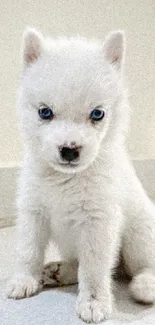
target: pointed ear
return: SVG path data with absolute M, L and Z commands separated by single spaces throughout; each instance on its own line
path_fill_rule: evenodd
M 125 36 L 123 31 L 115 31 L 117 32 L 112 32 L 106 37 L 103 48 L 104 52 L 104 56 L 107 61 L 117 70 L 120 70 L 122 66 L 124 61 L 125 49 Z
M 42 53 L 44 48 L 43 43 L 44 43 L 43 36 L 38 32 L 35 29 L 27 28 L 24 33 L 23 36 L 23 56 L 24 66 L 26 67 L 38 60 Z

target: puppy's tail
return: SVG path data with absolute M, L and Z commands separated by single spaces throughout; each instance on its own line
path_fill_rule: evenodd
M 155 302 L 155 270 L 154 272 L 152 271 L 154 270 L 146 268 L 148 269 L 143 269 L 141 272 L 134 276 L 129 286 L 129 288 L 131 295 L 136 301 L 146 304 L 151 304 Z

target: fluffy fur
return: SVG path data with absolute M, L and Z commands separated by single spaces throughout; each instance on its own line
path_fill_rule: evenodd
M 136 175 L 125 149 L 125 137 L 128 129 L 129 115 L 129 110 L 123 76 L 124 50 L 124 34 L 120 31 L 112 33 L 106 38 L 104 43 L 89 41 L 81 38 L 52 40 L 46 39 L 34 30 L 27 30 L 24 35 L 23 49 L 24 67 L 19 91 L 18 102 L 19 111 L 25 138 L 25 152 L 23 165 L 19 182 L 18 205 L 18 239 L 17 250 L 18 260 L 16 272 L 8 288 L 8 296 L 12 298 L 23 298 L 34 294 L 41 288 L 41 283 L 45 248 L 51 238 L 58 244 L 62 255 L 66 261 L 73 259 L 78 259 L 78 273 L 79 291 L 76 308 L 78 316 L 87 322 L 99 322 L 110 317 L 112 306 L 111 271 L 115 264 L 121 247 L 126 270 L 133 277 L 130 287 L 131 295 L 137 300 L 149 303 L 155 301 L 155 209 L 143 189 Z M 81 147 L 79 162 L 75 165 L 62 164 L 59 147 L 65 145 L 70 146 L 72 142 Z M 45 104 L 53 109 L 55 115 L 53 120 L 41 120 L 38 114 L 38 110 L 41 104 Z M 91 110 L 101 104 L 105 112 L 105 118 L 99 122 L 92 123 L 89 117 Z

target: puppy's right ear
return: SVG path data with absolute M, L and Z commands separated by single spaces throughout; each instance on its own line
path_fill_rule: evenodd
M 27 28 L 24 33 L 23 36 L 23 44 L 22 48 L 23 54 L 24 67 L 26 67 L 36 62 L 41 55 L 44 50 L 44 40 L 42 35 L 37 31 L 35 29 Z
M 105 42 L 103 48 L 104 52 L 104 56 L 107 62 L 111 65 L 112 65 L 115 70 L 119 72 L 123 66 L 125 53 L 125 36 L 123 31 L 117 30 L 119 31 L 112 32 L 106 37 Z

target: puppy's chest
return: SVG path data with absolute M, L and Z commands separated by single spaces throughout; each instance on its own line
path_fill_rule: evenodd
M 99 182 L 94 183 L 92 179 L 84 178 L 72 177 L 74 178 L 63 180 L 51 179 L 50 178 L 46 184 L 46 207 L 48 207 L 48 212 L 50 216 L 52 225 L 67 226 L 71 226 L 82 223 L 87 217 L 88 213 L 92 210 L 97 203 L 97 201 L 100 201 L 100 196 L 102 196 L 102 190 Z
M 56 217 L 56 218 L 63 219 L 68 217 L 68 219 L 75 214 L 82 207 L 84 203 L 87 199 L 87 194 L 84 190 L 84 184 L 75 180 L 71 180 L 58 183 L 51 180 L 52 181 L 47 183 L 46 192 L 48 192 L 48 200 L 47 205 L 52 219 Z

